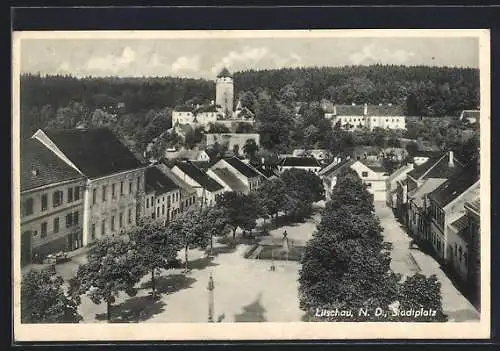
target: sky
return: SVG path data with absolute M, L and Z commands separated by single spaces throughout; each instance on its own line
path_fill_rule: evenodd
M 388 64 L 468 67 L 479 68 L 479 54 L 478 39 L 469 37 L 452 37 L 370 38 L 366 37 L 308 38 L 251 38 L 163 39 L 159 38 L 143 39 L 21 39 L 20 69 L 22 73 L 58 74 L 70 74 L 78 77 L 87 76 L 170 76 L 213 79 L 224 66 L 231 71 L 270 69 L 288 67 L 299 67 Z

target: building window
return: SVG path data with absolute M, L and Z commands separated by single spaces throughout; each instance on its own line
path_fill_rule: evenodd
M 115 216 L 111 216 L 111 231 L 113 232 L 115 229 Z
M 44 238 L 47 236 L 47 222 L 42 222 L 41 225 L 41 237 Z
M 72 213 L 70 213 L 66 215 L 66 228 L 70 228 L 73 224 L 73 218 Z
M 63 200 L 63 192 L 61 191 L 55 191 L 53 194 L 53 206 L 54 208 L 59 206 L 62 204 Z
M 102 187 L 102 200 L 103 202 L 106 201 L 106 195 L 107 187 L 108 186 L 104 185 Z
M 58 233 L 59 231 L 59 217 L 55 218 L 54 217 L 53 224 L 54 230 L 53 228 L 54 233 Z
M 157 217 L 161 216 L 160 215 L 160 207 L 157 207 Z
M 132 223 L 132 209 L 128 209 L 128 222 L 129 224 Z
M 160 199 L 158 197 L 157 202 L 158 205 L 160 203 Z
M 165 206 L 166 205 L 162 204 L 162 215 L 166 214 L 165 213 Z
M 368 172 L 362 172 L 362 177 L 367 177 L 368 176 Z
M 372 183 L 366 183 L 366 187 L 369 188 L 373 187 L 372 186 Z
M 103 219 L 101 225 L 101 236 L 104 236 L 106 231 L 106 226 L 105 219 Z
M 23 204 L 23 212 L 24 216 L 27 216 L 33 214 L 33 208 L 34 202 L 33 198 L 29 198 L 25 200 Z
M 146 208 L 149 208 L 149 198 L 147 198 L 146 201 Z
M 124 195 L 124 185 L 122 180 L 120 183 L 120 195 Z
M 115 183 L 113 183 L 112 186 L 112 198 L 114 199 L 116 198 L 115 189 Z
M 46 194 L 43 194 L 41 198 L 41 211 L 46 211 L 48 206 L 48 198 Z
M 79 212 L 77 211 L 78 212 L 74 212 L 73 215 L 73 225 L 75 225 L 75 226 L 79 224 Z
M 120 229 L 123 225 L 123 214 L 121 211 L 119 214 L 119 227 Z
M 93 189 L 93 191 L 92 204 L 95 205 L 97 201 L 97 189 Z
M 139 192 L 141 188 L 140 183 L 141 185 L 141 179 L 140 175 L 137 179 L 137 192 Z
M 78 186 L 74 188 L 74 200 L 77 201 L 80 199 L 80 189 Z
M 170 207 L 171 205 L 171 198 L 169 194 L 167 197 L 167 207 Z
M 92 223 L 91 228 L 91 239 L 94 240 L 96 236 L 96 227 L 95 223 Z
M 67 196 L 67 200 L 68 202 L 72 202 L 73 200 L 73 188 L 68 188 Z

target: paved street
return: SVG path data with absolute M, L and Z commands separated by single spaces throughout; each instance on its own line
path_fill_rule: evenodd
M 386 241 L 393 244 L 391 268 L 394 272 L 404 275 L 419 272 L 427 276 L 435 274 L 441 283 L 444 313 L 448 315 L 449 321 L 456 321 L 454 322 L 479 320 L 479 313 L 473 306 L 457 289 L 443 271 L 438 263 L 430 256 L 417 249 L 410 249 L 409 244 L 411 240 L 405 230 L 394 216 L 391 209 L 386 206 L 385 202 L 376 202 L 375 207 L 376 213 L 379 218 L 384 229 L 383 235 Z

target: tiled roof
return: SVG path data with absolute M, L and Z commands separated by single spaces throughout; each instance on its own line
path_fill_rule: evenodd
M 260 174 L 251 166 L 246 164 L 239 159 L 235 157 L 231 157 L 229 158 L 225 158 L 224 160 L 246 177 L 251 178 L 258 177 Z
M 182 150 L 178 151 L 167 151 L 165 152 L 165 156 L 169 159 L 180 159 L 193 160 L 197 160 L 203 152 L 203 150 Z
M 211 192 L 217 191 L 223 189 L 223 186 L 209 176 L 203 171 L 190 162 L 179 162 L 175 164 L 180 170 L 191 178 L 207 190 Z
M 480 117 L 480 111 L 478 110 L 464 110 L 463 112 L 462 110 L 461 118 L 474 118 L 479 119 Z
M 40 142 L 36 139 L 29 139 L 22 142 L 20 148 L 20 156 L 21 176 L 20 183 L 21 191 L 25 191 L 54 183 L 76 179 L 83 178 L 81 174 L 62 160 Z
M 188 193 L 193 193 L 197 191 L 191 186 L 174 173 L 173 173 L 169 167 L 169 166 L 164 163 L 161 163 L 155 166 L 161 171 L 180 188 L 184 190 L 184 191 Z
M 230 171 L 226 168 L 219 168 L 217 169 L 213 169 L 212 171 L 225 183 L 230 187 L 232 191 L 239 192 L 245 192 L 249 190 L 249 188 L 241 181 Z
M 366 107 L 367 116 L 374 117 L 397 116 L 404 116 L 404 108 L 400 105 L 370 105 L 369 103 Z M 322 106 L 326 113 L 335 113 L 339 116 L 364 116 L 365 108 L 364 104 L 356 105 L 331 105 L 326 103 L 322 105 Z
M 174 111 L 181 112 L 193 112 L 194 108 L 193 106 L 180 105 L 175 107 Z
M 226 77 L 232 77 L 232 75 L 226 67 L 224 67 L 217 76 L 217 78 Z
M 363 116 L 364 112 L 364 106 L 362 105 L 335 105 L 336 115 L 343 116 Z
M 467 202 L 466 205 L 473 210 L 478 213 L 480 213 L 480 200 L 479 198 L 473 201 Z
M 367 160 L 357 160 L 375 172 L 382 173 L 387 171 L 386 169 L 381 163 L 377 162 L 371 162 Z
M 423 203 L 423 200 L 424 196 L 433 191 L 446 181 L 446 179 L 436 179 L 430 178 L 432 179 L 426 179 L 424 183 L 420 187 L 409 193 L 408 194 L 408 198 L 414 199 L 413 200 L 413 201 L 417 206 L 422 207 Z
M 146 188 L 148 192 L 153 190 L 157 194 L 161 194 L 169 192 L 181 188 L 177 184 L 164 174 L 162 171 L 155 167 L 148 167 L 146 170 Z
M 269 178 L 277 175 L 276 171 L 273 168 L 262 166 L 258 167 L 255 167 L 255 169 L 267 178 Z
M 357 161 L 353 159 L 346 159 L 337 164 L 332 163 L 321 170 L 318 174 L 321 176 L 328 176 L 340 170 L 353 164 L 353 163 Z
M 456 228 L 458 232 L 460 232 L 467 228 L 467 219 L 466 215 L 464 215 L 462 216 L 450 224 Z
M 46 130 L 43 131 L 54 143 L 84 174 L 90 178 L 96 178 L 123 171 L 135 169 L 144 166 L 134 155 L 109 129 L 103 128 L 97 128 L 95 129 Z
M 449 167 L 449 155 L 440 160 L 425 176 L 429 178 L 448 178 L 455 173 L 463 169 L 463 165 L 455 156 L 453 161 L 454 165 L 453 167 Z
M 412 171 L 408 174 L 415 179 L 419 179 L 423 176 L 427 178 L 447 178 L 463 168 L 463 164 L 453 155 L 453 160 L 454 166 L 452 167 L 449 166 L 449 158 L 450 156 L 448 152 L 440 154 L 439 156 L 431 157 L 428 161 L 418 166 Z
M 479 175 L 475 159 L 466 166 L 466 167 L 452 175 L 447 181 L 430 194 L 430 197 L 440 205 L 444 207 L 455 199 L 470 187 L 479 181 Z
M 404 116 L 403 106 L 399 105 L 368 105 L 367 111 L 369 116 Z
M 411 167 L 410 165 L 403 165 L 403 166 L 394 171 L 393 173 L 389 175 L 389 179 L 393 179 L 406 172 L 408 172 Z
M 287 157 L 282 160 L 281 165 L 281 166 L 290 167 L 321 167 L 321 166 L 317 160 L 313 157 Z
M 203 105 L 194 109 L 193 112 L 195 114 L 207 112 L 217 112 L 217 106 L 221 107 L 218 105 Z
M 211 165 L 211 161 L 191 161 L 194 165 L 203 170 L 207 170 Z

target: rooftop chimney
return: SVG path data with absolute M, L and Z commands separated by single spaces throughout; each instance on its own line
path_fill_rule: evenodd
M 368 113 L 368 106 L 365 102 L 364 107 L 364 115 L 367 115 Z
M 453 151 L 449 151 L 449 164 L 448 162 L 449 167 L 454 167 L 454 156 Z
M 335 104 L 333 107 L 333 114 L 336 115 L 337 115 L 337 111 L 336 106 Z

